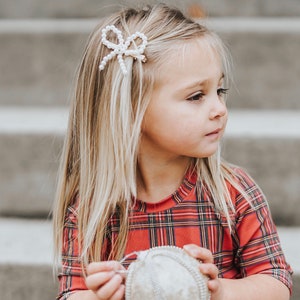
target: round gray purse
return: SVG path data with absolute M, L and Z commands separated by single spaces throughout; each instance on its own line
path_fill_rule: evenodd
M 207 285 L 208 278 L 199 271 L 199 266 L 200 262 L 186 253 L 183 249 L 173 246 L 163 246 L 152 248 L 148 250 L 137 252 L 137 259 L 131 263 L 127 271 L 125 296 L 126 300 L 202 300 L 206 300 L 210 299 L 210 294 Z

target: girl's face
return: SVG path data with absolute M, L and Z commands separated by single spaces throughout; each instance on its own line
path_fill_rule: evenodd
M 143 121 L 141 145 L 141 151 L 151 153 L 157 158 L 166 159 L 173 159 L 179 156 L 201 158 L 210 156 L 216 152 L 220 140 L 223 135 L 226 126 L 227 118 L 227 110 L 224 99 L 224 95 L 226 92 L 223 82 L 224 75 L 222 71 L 220 58 L 208 47 L 201 46 L 201 40 L 187 44 L 184 55 L 182 50 L 174 50 L 174 54 L 170 56 L 165 64 L 160 68 L 159 76 Z

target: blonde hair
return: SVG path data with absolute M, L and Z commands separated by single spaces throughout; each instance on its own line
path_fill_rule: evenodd
M 70 112 L 68 128 L 63 151 L 53 216 L 55 248 L 58 257 L 62 249 L 63 229 L 68 207 L 79 197 L 78 216 L 79 242 L 82 252 L 82 260 L 85 264 L 90 261 L 101 260 L 103 256 L 102 250 L 108 221 L 112 213 L 117 210 L 120 214 L 119 235 L 109 259 L 120 259 L 123 255 L 126 243 L 128 227 L 128 213 L 132 198 L 136 196 L 136 177 L 137 155 L 143 118 L 148 105 L 159 68 L 168 58 L 168 53 L 197 38 L 205 40 L 222 59 L 226 74 L 228 58 L 226 50 L 218 36 L 200 24 L 187 18 L 178 10 L 160 4 L 140 10 L 127 9 L 102 21 L 91 34 L 78 70 L 74 99 Z M 198 186 L 204 186 L 213 197 L 215 207 L 224 214 L 230 224 L 230 212 L 234 210 L 226 183 L 228 181 L 241 190 L 236 182 L 233 168 L 221 161 L 219 151 L 209 158 L 195 159 L 195 168 L 198 174 L 199 182 Z M 128 74 L 124 76 L 116 59 L 111 59 L 100 73 L 99 68 L 101 60 L 111 51 L 101 44 L 101 30 L 108 25 L 115 25 L 123 34 L 124 38 L 138 31 L 147 35 L 148 43 L 144 53 L 147 59 L 146 64 L 129 56 L 124 58 Z M 115 35 L 110 35 L 108 40 L 117 42 Z

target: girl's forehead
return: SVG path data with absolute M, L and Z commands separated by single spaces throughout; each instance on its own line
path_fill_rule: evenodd
M 211 71 L 217 74 L 225 73 L 223 69 L 222 59 L 219 53 L 215 47 L 208 41 L 204 38 L 200 38 L 192 40 L 179 42 L 171 46 L 165 54 L 164 57 L 159 64 L 156 69 L 156 79 L 157 83 L 165 81 L 169 78 L 173 77 L 174 73 L 182 74 L 182 76 L 188 76 L 191 72 L 195 72 L 200 74 L 204 72 L 206 73 Z
M 222 58 L 219 49 L 210 39 L 205 37 L 200 37 L 202 38 L 197 38 L 188 40 L 173 42 L 168 48 L 161 52 L 161 58 L 158 63 L 161 68 L 167 67 L 171 65 L 175 65 L 179 67 L 184 67 L 188 60 L 197 60 L 201 59 L 212 62 L 216 62 L 222 64 Z M 158 65 L 158 70 L 160 69 Z

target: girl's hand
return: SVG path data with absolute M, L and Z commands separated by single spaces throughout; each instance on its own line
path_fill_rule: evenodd
M 201 260 L 202 263 L 200 264 L 199 268 L 200 272 L 208 276 L 210 279 L 208 282 L 208 289 L 210 290 L 211 294 L 211 300 L 222 300 L 224 295 L 223 294 L 222 284 L 219 278 L 218 277 L 218 268 L 213 263 L 213 257 L 212 253 L 208 249 L 202 248 L 196 245 L 192 244 L 188 244 L 183 247 L 183 248 L 188 254 L 197 259 Z
M 122 272 L 118 273 L 118 271 L 124 271 L 125 269 L 119 262 L 115 261 L 105 261 L 103 262 L 95 262 L 88 265 L 87 270 L 86 284 L 88 289 L 92 290 L 98 298 L 100 300 L 120 300 L 124 298 L 125 288 L 124 281 L 125 277 Z

